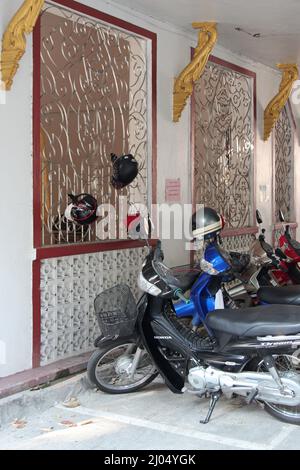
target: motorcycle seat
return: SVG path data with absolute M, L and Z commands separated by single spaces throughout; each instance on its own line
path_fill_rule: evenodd
M 283 335 L 296 334 L 300 333 L 300 308 L 292 305 L 272 305 L 268 306 L 263 306 L 241 309 L 233 309 L 217 310 L 208 314 L 206 318 L 206 325 L 213 330 L 220 332 L 228 333 L 234 336 L 241 337 L 253 337 L 269 335 Z
M 260 300 L 267 303 L 271 304 L 275 304 L 300 305 L 300 285 L 293 285 L 289 286 L 275 287 L 268 286 L 262 287 L 258 290 L 257 295 Z

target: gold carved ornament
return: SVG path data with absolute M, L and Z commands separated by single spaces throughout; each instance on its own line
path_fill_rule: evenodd
M 25 34 L 29 34 L 32 32 L 44 4 L 44 0 L 25 0 L 10 22 L 3 36 L 2 43 L 2 49 L 0 65 L 1 73 L 1 79 L 6 90 L 10 90 L 13 82 L 13 79 L 18 69 L 20 60 L 25 52 L 26 46 L 26 39 Z
M 215 22 L 203 22 L 197 23 L 192 23 L 193 28 L 200 29 L 198 39 L 198 44 L 195 49 L 192 61 L 187 65 L 175 80 L 173 95 L 173 121 L 178 122 L 187 100 L 192 93 L 194 84 L 200 77 L 202 75 L 210 54 L 217 40 L 217 31 Z
M 277 67 L 283 71 L 282 81 L 280 85 L 279 92 L 275 96 L 270 102 L 266 108 L 264 112 L 264 140 L 266 141 L 269 137 L 274 126 L 279 116 L 282 109 L 285 105 L 290 95 L 292 88 L 293 84 L 298 78 L 298 69 L 296 64 L 278 64 Z

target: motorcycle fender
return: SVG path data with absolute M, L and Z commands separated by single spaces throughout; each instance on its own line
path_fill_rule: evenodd
M 154 338 L 155 334 L 151 326 L 151 318 L 155 315 L 161 315 L 161 310 L 163 306 L 163 300 L 156 298 L 150 298 L 145 313 L 139 316 L 139 328 L 143 344 L 169 389 L 174 393 L 183 393 L 182 390 L 184 386 L 184 378 L 177 372 L 175 370 L 161 353 L 158 347 L 157 341 Z
M 117 339 L 121 339 L 120 338 L 119 336 L 106 336 L 100 335 L 99 338 L 98 336 L 94 342 L 94 346 L 97 348 L 100 348 L 109 344 L 113 344 Z M 136 333 L 132 333 L 134 334 L 121 338 L 125 341 L 123 342 L 130 341 L 137 341 L 138 337 Z

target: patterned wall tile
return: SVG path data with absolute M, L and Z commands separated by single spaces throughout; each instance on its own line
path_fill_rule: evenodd
M 94 341 L 99 334 L 99 330 L 94 311 L 94 299 L 99 293 L 117 283 L 127 283 L 131 288 L 136 299 L 138 299 L 139 293 L 137 285 L 137 278 L 142 263 L 147 252 L 147 248 L 132 249 L 111 251 L 100 253 L 73 256 L 54 259 L 43 260 L 41 264 L 41 364 L 45 365 L 54 361 L 92 350 Z

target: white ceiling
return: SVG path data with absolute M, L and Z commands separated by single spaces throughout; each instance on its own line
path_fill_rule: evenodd
M 114 0 L 114 2 L 128 7 L 164 22 L 170 23 L 188 31 L 192 31 L 191 22 L 196 21 L 216 21 L 218 25 L 219 38 L 217 43 L 235 52 L 265 64 L 273 67 L 279 62 L 296 62 L 300 65 L 300 0 Z M 249 34 L 261 33 L 261 37 L 255 38 Z M 235 31 L 236 27 L 241 28 L 245 31 Z

